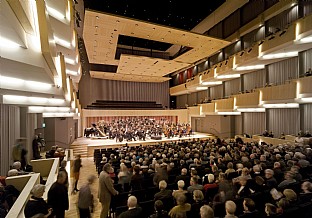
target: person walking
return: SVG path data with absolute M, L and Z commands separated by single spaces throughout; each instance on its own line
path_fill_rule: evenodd
M 73 167 L 74 183 L 74 188 L 72 192 L 72 194 L 75 192 L 79 191 L 77 187 L 79 178 L 80 170 L 80 169 L 82 166 L 81 161 L 82 163 L 81 159 L 81 155 L 77 155 L 75 161 L 74 159 Z
M 88 181 L 87 184 L 86 184 L 80 188 L 80 190 L 78 198 L 78 206 L 80 217 L 81 218 L 91 218 L 91 214 L 93 211 L 94 204 L 93 203 L 93 196 L 91 191 L 91 187 L 90 187 L 94 182 L 96 178 L 96 176 L 95 175 L 91 175 L 88 177 Z

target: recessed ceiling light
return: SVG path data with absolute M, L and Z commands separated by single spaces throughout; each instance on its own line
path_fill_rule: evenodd
M 168 31 L 168 33 L 171 33 L 171 31 Z
M 117 29 L 114 29 L 114 31 L 117 31 Z
M 138 24 L 135 24 L 135 26 L 138 26 Z
M 96 16 L 96 19 L 99 19 L 99 16 Z
M 134 32 L 131 32 L 131 34 L 134 34 Z
M 147 35 L 148 39 L 150 36 L 151 35 Z
M 161 40 L 164 40 L 164 38 L 161 38 Z
M 117 20 L 115 21 L 118 23 L 121 21 Z
M 96 24 L 95 28 L 97 29 L 98 27 Z

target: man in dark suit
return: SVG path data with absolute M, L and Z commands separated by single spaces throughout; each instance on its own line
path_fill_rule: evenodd
M 101 218 L 105 218 L 108 216 L 109 206 L 110 208 L 111 196 L 113 195 L 117 195 L 118 193 L 119 192 L 115 190 L 113 184 L 113 182 L 109 174 L 109 173 L 113 172 L 113 169 L 109 163 L 106 163 L 103 168 L 103 170 L 100 174 L 99 181 L 99 186 L 98 193 L 99 201 L 101 202 L 102 206 L 101 214 L 100 216 Z
M 68 210 L 69 206 L 68 192 L 67 188 L 65 184 L 67 177 L 66 173 L 64 171 L 60 171 L 57 177 L 57 181 L 54 183 L 52 185 L 48 192 L 48 205 L 49 205 L 53 208 L 52 216 L 54 216 L 57 218 L 64 218 L 65 216 L 65 210 Z
M 141 207 L 137 207 L 137 198 L 134 196 L 130 196 L 128 199 L 127 203 L 128 209 L 127 211 L 123 212 L 119 215 L 119 218 L 139 218 L 143 217 L 142 210 L 142 208 Z

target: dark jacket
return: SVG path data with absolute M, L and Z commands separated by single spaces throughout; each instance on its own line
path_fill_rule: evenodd
M 48 213 L 49 206 L 48 205 L 42 198 L 31 197 L 31 199 L 27 202 L 25 207 L 24 212 L 26 218 L 29 218 L 37 214 L 42 214 L 47 215 Z
M 64 214 L 65 210 L 68 210 L 69 206 L 68 191 L 65 185 L 57 182 L 54 182 L 48 192 L 48 203 L 53 209 L 53 214 L 55 214 L 57 218 L 60 217 L 62 217 L 61 214 Z
M 120 214 L 118 218 L 139 218 L 143 217 L 142 210 L 142 208 L 140 207 L 136 207 L 138 208 L 131 209 L 124 212 Z

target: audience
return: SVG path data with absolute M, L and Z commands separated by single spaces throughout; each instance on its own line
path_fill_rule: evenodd
M 178 142 L 162 143 L 154 145 L 133 147 L 126 147 L 111 150 L 105 157 L 107 163 L 112 163 L 116 171 L 115 175 L 119 175 L 114 184 L 121 183 L 121 176 L 126 172 L 133 173 L 130 182 L 131 189 L 129 193 L 143 200 L 152 200 L 147 196 L 153 196 L 158 203 L 154 205 L 155 209 L 154 217 L 160 217 L 161 211 L 169 211 L 169 217 L 205 217 L 209 210 L 204 204 L 214 205 L 214 215 L 218 217 L 255 217 L 272 216 L 278 213 L 288 213 L 287 207 L 304 202 L 300 200 L 298 189 L 302 180 L 310 179 L 308 171 L 312 157 L 310 146 L 306 145 L 302 146 L 295 144 L 271 145 L 263 144 L 219 140 L 212 140 L 187 142 L 183 141 Z M 302 188 L 303 192 L 300 196 L 309 195 L 311 189 L 309 183 L 303 183 Z M 168 208 L 167 199 L 175 199 L 176 206 Z M 271 192 L 274 188 L 278 189 L 275 194 Z M 159 187 L 159 193 L 153 186 Z M 239 207 L 236 214 L 236 203 Z M 174 187 L 179 189 L 172 191 Z M 103 159 L 102 153 L 99 158 Z M 183 189 L 187 186 L 187 191 Z M 159 202 L 160 198 L 163 206 Z M 177 175 L 179 170 L 181 174 Z M 189 182 L 189 186 L 185 185 Z
M 209 206 L 207 205 L 205 205 L 201 207 L 200 210 L 200 217 L 203 218 L 214 218 L 214 213 L 213 209 Z

